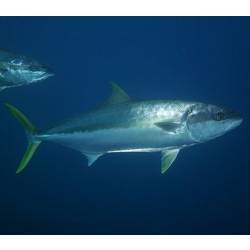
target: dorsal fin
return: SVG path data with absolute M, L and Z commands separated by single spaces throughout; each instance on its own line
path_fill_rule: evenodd
M 130 100 L 130 98 L 124 90 L 117 84 L 113 82 L 110 82 L 111 86 L 111 94 L 109 98 L 107 100 L 105 104 L 107 105 L 111 105 L 120 103 L 129 102 Z

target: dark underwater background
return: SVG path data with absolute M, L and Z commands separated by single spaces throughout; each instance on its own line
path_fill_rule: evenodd
M 250 18 L 244 17 L 0 17 L 0 47 L 14 52 L 32 57 L 52 68 L 56 75 L 52 78 L 27 87 L 13 88 L 0 93 L 0 155 L 0 234 L 250 234 L 250 171 L 249 154 L 250 62 Z M 87 161 L 80 153 L 53 143 L 43 143 L 25 171 L 16 176 L 15 170 L 26 148 L 26 139 L 23 129 L 4 108 L 3 103 L 8 102 L 20 108 L 38 128 L 44 129 L 74 115 L 87 111 L 104 100 L 109 95 L 110 87 L 108 83 L 111 80 L 118 82 L 131 97 L 141 99 L 181 99 L 221 105 L 235 109 L 242 114 L 244 121 L 240 127 L 217 139 L 203 144 L 182 150 L 177 159 L 165 175 L 160 174 L 160 153 L 129 153 L 104 155 L 91 168 L 87 167 Z

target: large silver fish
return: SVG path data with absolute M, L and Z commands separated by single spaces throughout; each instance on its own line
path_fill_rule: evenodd
M 230 110 L 217 106 L 195 102 L 160 100 L 142 101 L 138 102 L 132 101 L 126 93 L 116 84 L 112 84 L 112 93 L 110 97 L 103 105 L 96 109 L 68 121 L 63 124 L 39 133 L 29 120 L 18 110 L 10 104 L 6 104 L 8 109 L 20 122 L 24 127 L 27 133 L 29 144 L 26 152 L 20 164 L 17 169 L 17 173 L 21 172 L 27 165 L 39 145 L 43 141 L 50 141 L 55 142 L 79 151 L 87 157 L 89 166 L 95 162 L 102 155 L 108 153 L 133 152 L 161 152 L 162 156 L 161 167 L 161 172 L 164 173 L 171 165 L 176 158 L 181 149 L 189 146 L 208 141 L 222 135 L 240 125 L 242 121 L 238 114 Z
M 21 86 L 31 84 L 35 82 L 40 81 L 46 79 L 51 76 L 53 76 L 53 74 L 49 69 L 33 59 L 29 58 L 25 56 L 13 54 L 13 53 L 2 50 L 0 50 L 0 91 L 9 88 Z

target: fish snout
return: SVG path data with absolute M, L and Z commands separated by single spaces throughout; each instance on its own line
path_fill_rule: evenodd
M 55 75 L 53 72 L 45 72 L 44 74 L 45 78 L 47 78 L 51 77 Z
M 243 119 L 239 112 L 237 112 L 233 110 L 225 110 L 224 113 L 225 113 L 225 117 L 224 122 L 226 130 L 229 131 L 239 126 L 240 126 L 240 125 L 243 121 Z
M 55 75 L 54 73 L 50 68 L 46 67 L 42 67 L 38 69 L 34 72 L 37 72 L 34 74 L 37 74 L 37 77 L 41 79 L 46 79 Z
M 243 121 L 243 119 L 240 113 L 233 110 L 229 110 L 225 111 L 226 120 L 230 120 L 234 125 L 234 127 L 236 127 L 240 125 Z

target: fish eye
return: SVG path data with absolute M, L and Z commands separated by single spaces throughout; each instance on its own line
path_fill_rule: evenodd
M 224 119 L 224 117 L 225 117 L 223 112 L 217 112 L 215 115 L 215 119 L 216 121 L 220 121 Z

